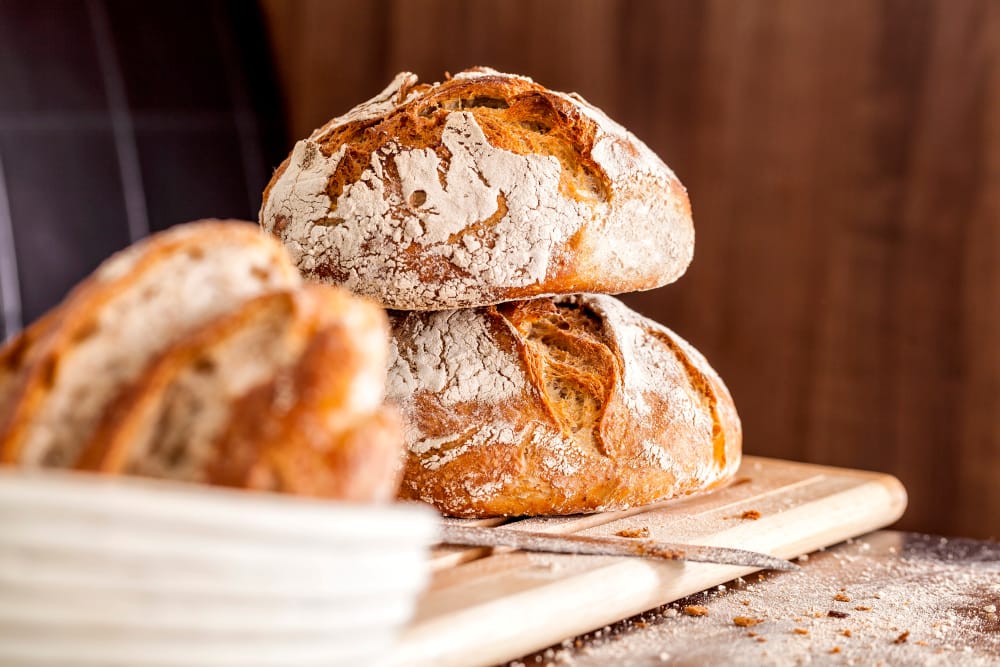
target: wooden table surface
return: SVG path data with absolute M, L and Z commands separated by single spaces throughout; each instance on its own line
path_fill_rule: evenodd
M 540 665 L 590 667 L 609 665 L 641 667 L 653 665 L 799 665 L 803 664 L 886 665 L 1000 665 L 1000 543 L 881 530 L 803 559 L 801 572 L 772 572 L 756 574 L 673 603 L 509 663 L 511 667 Z

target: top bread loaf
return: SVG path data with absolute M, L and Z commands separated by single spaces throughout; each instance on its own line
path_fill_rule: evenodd
M 641 141 L 577 95 L 550 91 L 525 77 L 479 68 L 459 73 L 442 83 L 419 84 L 414 73 L 400 73 L 380 95 L 331 121 L 297 144 L 266 187 L 260 218 L 261 225 L 283 241 L 305 276 L 372 297 L 391 309 L 434 310 L 490 305 L 528 297 L 589 292 L 613 294 L 655 288 L 682 276 L 693 255 L 694 233 L 686 191 L 669 168 Z

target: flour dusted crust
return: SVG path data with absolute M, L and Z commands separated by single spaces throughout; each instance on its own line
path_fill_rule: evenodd
M 382 93 L 299 141 L 266 189 L 259 223 L 285 243 L 304 275 L 372 297 L 391 309 L 428 310 L 489 305 L 526 297 L 586 291 L 616 293 L 647 289 L 670 283 L 682 274 L 693 256 L 694 233 L 686 190 L 650 148 L 579 96 L 551 91 L 524 77 L 479 68 L 461 73 L 443 83 L 419 84 L 414 74 L 400 73 Z
M 730 479 L 741 457 L 741 425 L 727 389 L 699 352 L 668 329 L 630 310 L 612 296 L 584 295 L 510 303 L 478 309 L 394 315 L 388 396 L 403 408 L 409 450 L 401 496 L 431 503 L 446 514 L 463 517 L 564 514 L 620 509 L 712 488 Z

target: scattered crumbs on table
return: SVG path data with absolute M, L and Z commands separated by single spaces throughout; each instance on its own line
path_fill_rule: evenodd
M 809 630 L 804 628 L 798 627 L 797 627 L 793 629 L 793 633 L 800 635 L 806 635 L 810 634 Z
M 685 615 L 695 617 L 702 617 L 708 615 L 709 611 L 707 607 L 703 605 L 685 605 L 682 610 Z
M 743 512 L 740 516 L 741 519 L 746 520 L 757 520 L 761 518 L 761 514 L 759 510 L 751 509 Z
M 918 664 L 924 667 L 1000 667 L 1000 614 L 988 611 L 990 606 L 1000 607 L 1000 548 L 970 541 L 967 548 L 961 540 L 951 540 L 947 553 L 939 553 L 938 538 L 907 535 L 904 543 L 897 534 L 874 534 L 823 553 L 812 552 L 808 566 L 800 572 L 760 573 L 726 583 L 726 590 L 719 592 L 715 587 L 615 624 L 609 629 L 564 644 L 569 655 L 564 663 L 553 660 L 555 667 L 605 667 L 609 665 L 645 666 L 656 663 L 661 651 L 671 656 L 667 663 L 684 655 L 685 664 L 725 664 L 734 667 L 755 667 L 764 664 L 780 667 L 800 667 L 805 664 L 903 665 Z M 831 596 L 840 589 L 856 602 L 842 607 L 846 611 L 865 606 L 843 619 L 828 614 Z M 753 627 L 738 627 L 735 618 L 741 616 L 763 620 Z M 693 618 L 687 609 L 704 607 L 704 617 Z M 967 549 L 968 556 L 952 556 L 958 548 Z M 885 555 L 895 546 L 898 555 L 890 559 Z
M 836 610 L 829 610 L 826 615 L 829 617 L 841 619 L 850 617 L 848 613 Z
M 832 598 L 836 601 L 841 602 L 850 602 L 851 598 L 842 592 L 837 594 Z
M 864 605 L 858 605 L 854 607 L 854 610 L 859 611 L 871 611 L 872 607 Z
M 745 627 L 752 627 L 761 623 L 763 619 L 746 616 L 737 616 L 733 618 L 733 622 L 736 626 Z
M 650 534 L 649 528 L 644 526 L 644 527 L 624 529 L 617 532 L 616 535 L 620 537 L 629 538 L 648 538 Z
M 841 649 L 839 646 L 835 646 L 829 650 L 830 655 L 831 654 L 837 654 L 841 653 Z

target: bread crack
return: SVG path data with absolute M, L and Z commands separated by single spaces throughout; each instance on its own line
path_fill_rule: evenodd
M 512 314 L 516 326 L 524 338 L 524 343 L 546 399 L 546 406 L 562 432 L 582 449 L 606 456 L 611 456 L 603 436 L 602 421 L 610 399 L 616 375 L 614 358 L 606 343 L 599 337 L 600 327 L 591 314 L 572 306 L 555 307 L 549 302 L 524 302 L 526 310 L 548 306 L 546 312 L 527 315 L 523 312 Z

